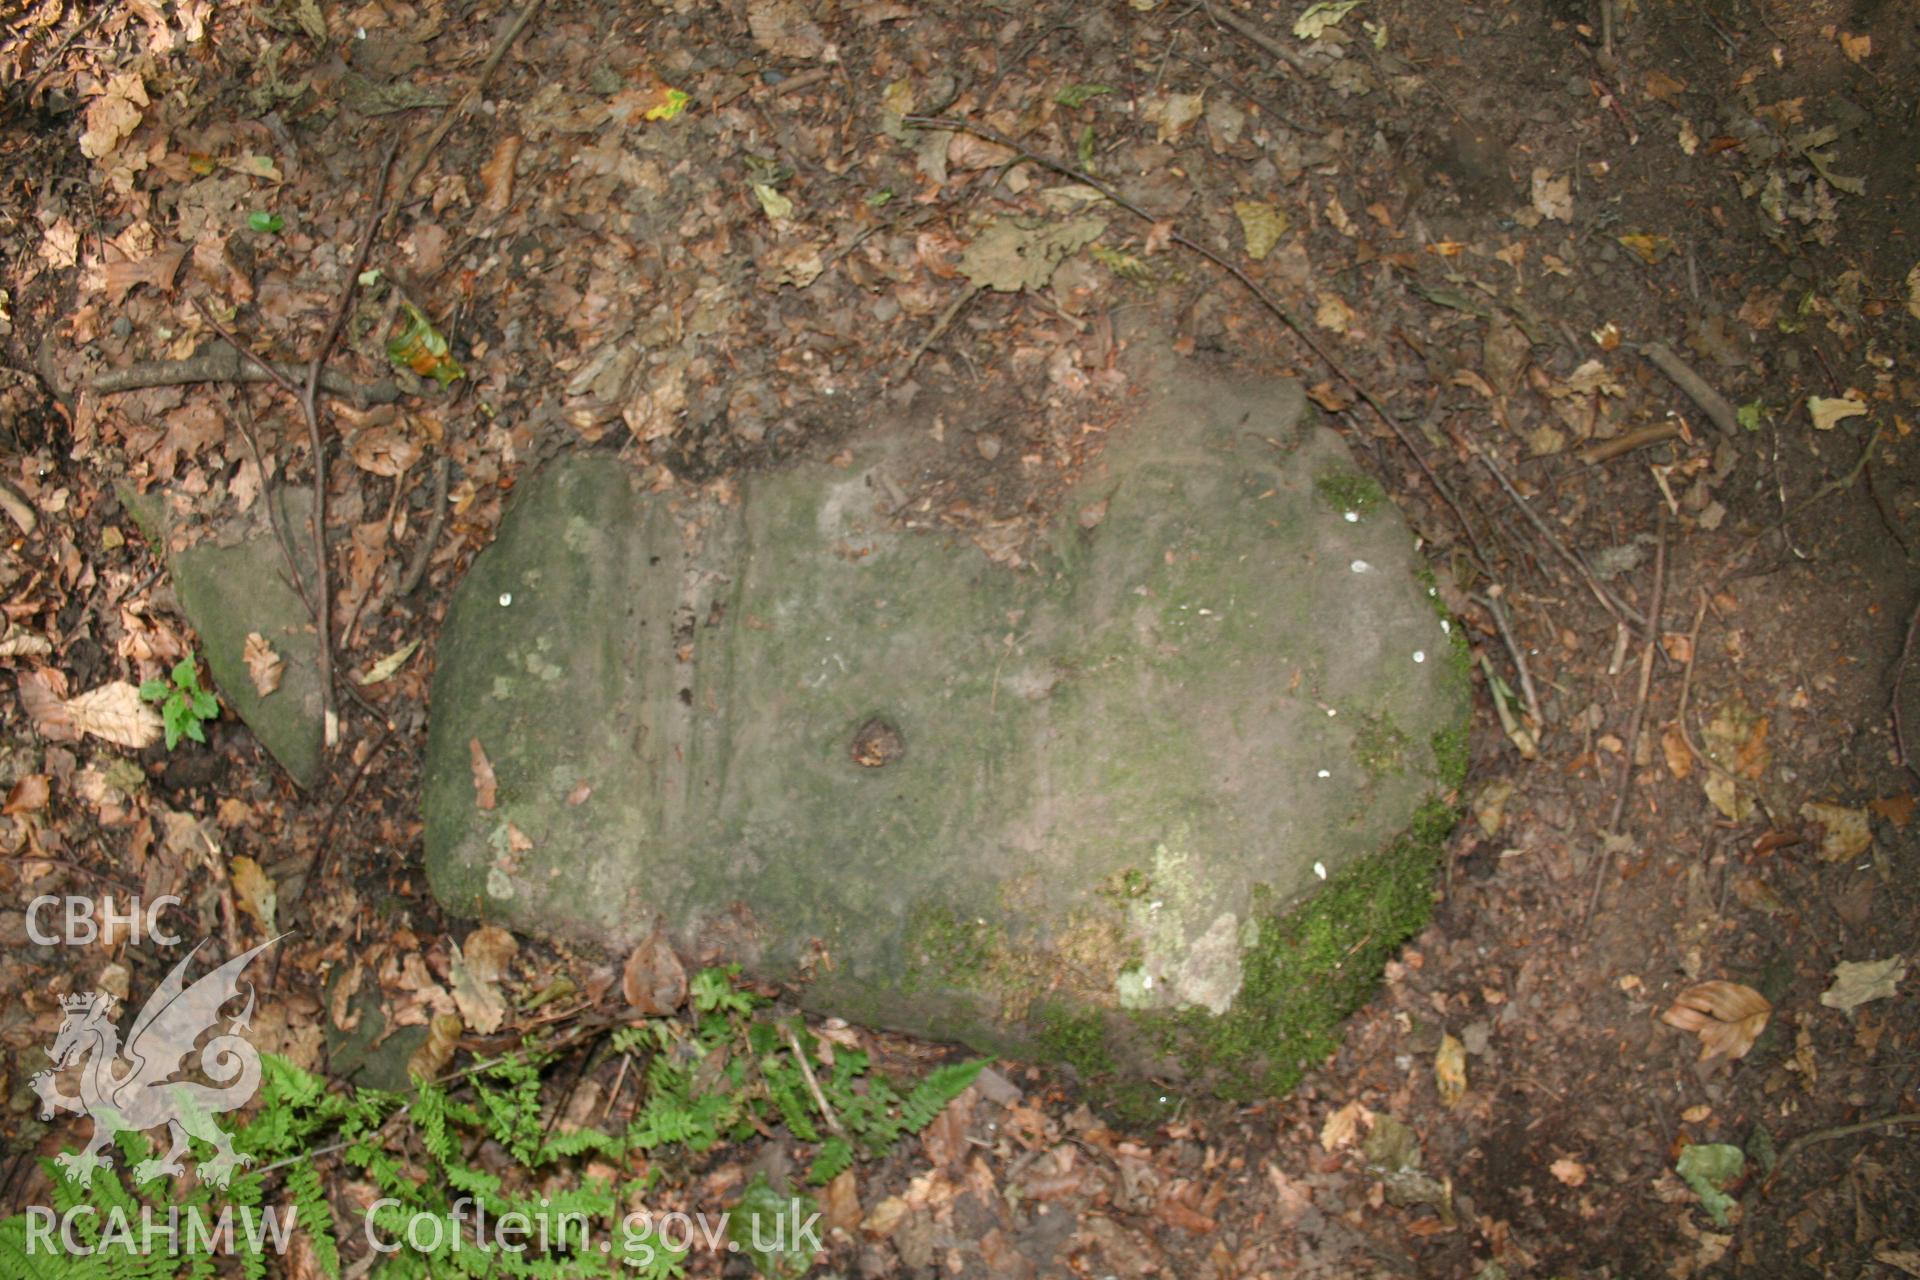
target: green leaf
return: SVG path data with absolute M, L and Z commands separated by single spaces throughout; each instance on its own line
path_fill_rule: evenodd
M 1099 84 L 1081 84 L 1070 85 L 1055 96 L 1056 103 L 1069 108 L 1078 108 L 1094 97 L 1114 93 L 1113 87 Z
M 251 230 L 264 234 L 277 234 L 284 228 L 284 218 L 280 215 L 256 211 L 248 215 L 248 224 Z
M 171 672 L 171 679 L 176 686 L 184 690 L 190 690 L 197 687 L 197 681 L 192 653 L 190 651 L 188 656 L 175 664 Z
M 1702 1204 L 1717 1226 L 1727 1226 L 1727 1212 L 1735 1203 L 1734 1199 L 1724 1193 L 1724 1187 L 1739 1178 L 1744 1170 L 1745 1156 L 1741 1148 L 1727 1144 L 1692 1144 L 1682 1152 L 1675 1166 L 1676 1171 L 1701 1200 Z
M 1750 431 L 1758 431 L 1764 423 L 1764 401 L 1756 400 L 1738 407 L 1735 417 L 1741 426 Z
M 216 718 L 218 714 L 218 703 L 214 695 L 204 690 L 194 689 L 191 701 L 191 713 L 197 720 L 206 720 Z
M 158 680 L 149 680 L 142 683 L 139 689 L 139 696 L 143 701 L 152 702 L 157 702 L 167 697 L 172 690 L 166 682 Z

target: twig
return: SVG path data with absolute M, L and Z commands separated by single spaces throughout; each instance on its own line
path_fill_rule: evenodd
M 285 527 L 284 512 L 280 507 L 279 488 L 274 475 L 268 473 L 250 418 L 235 412 L 235 423 L 249 449 L 259 475 L 270 523 L 285 559 L 291 584 L 307 609 L 310 617 L 317 621 L 318 612 L 304 575 L 300 572 L 290 536 Z
M 1915 644 L 1916 631 L 1920 631 L 1920 603 L 1917 603 L 1908 624 L 1901 652 L 1897 662 L 1891 698 L 1892 721 L 1896 751 L 1901 762 L 1916 778 L 1920 778 L 1920 766 L 1907 742 L 1902 713 L 1903 691 L 1906 673 L 1910 664 Z
M 447 109 L 418 152 L 403 170 L 397 187 L 400 198 L 404 199 L 412 184 L 435 154 L 456 120 L 479 96 L 501 61 L 527 25 L 544 5 L 545 0 L 528 0 L 510 26 L 497 40 L 478 76 L 461 97 Z M 385 197 L 387 172 L 383 169 L 381 186 L 377 191 L 378 196 Z
M 1483 565 L 1491 563 L 1452 491 L 1431 468 L 1402 425 L 1390 415 L 1368 388 L 1352 377 L 1282 303 L 1238 266 L 1214 249 L 1175 230 L 1168 233 L 1167 240 L 1197 254 L 1231 275 L 1388 426 L 1416 461 L 1426 478 L 1453 514 Z M 902 121 L 915 127 L 967 132 L 1016 152 L 1052 171 L 1095 190 L 1118 207 L 1155 227 L 1164 222 L 1086 171 L 1039 152 L 987 126 L 951 118 L 908 115 Z
M 444 528 L 448 507 L 448 494 L 452 462 L 450 456 L 443 454 L 437 463 L 433 501 L 433 512 L 428 526 L 395 592 L 396 596 L 403 599 L 413 594 L 424 578 L 434 549 Z
M 230 342 L 223 342 L 185 360 L 141 362 L 94 378 L 92 389 L 99 394 L 113 394 L 153 387 L 209 382 L 249 383 L 285 380 L 289 386 L 305 372 L 302 366 L 266 361 L 237 350 Z M 402 388 L 388 378 L 363 386 L 333 369 L 322 370 L 320 386 L 326 393 L 344 398 L 361 410 L 398 401 Z
M 1536 688 L 1522 649 L 1511 627 L 1504 607 L 1497 596 L 1487 595 L 1480 598 L 1492 616 L 1514 662 L 1529 714 L 1536 726 L 1544 727 L 1546 722 L 1541 710 Z
M 1590 446 L 1580 451 L 1578 455 L 1582 461 L 1592 465 L 1602 463 L 1635 450 L 1684 435 L 1684 428 L 1677 422 L 1665 422 L 1636 429 L 1613 439 Z
M 318 841 L 312 853 L 308 855 L 306 872 L 300 879 L 296 890 L 284 900 L 283 923 L 299 909 L 314 882 L 325 878 L 332 861 L 332 833 L 339 815 L 354 795 L 373 762 L 379 755 L 396 731 L 396 722 L 388 721 L 373 748 L 355 770 L 342 791 L 329 810 Z M 276 984 L 282 952 L 277 951 L 268 979 L 269 989 Z
M 1228 29 L 1246 41 L 1297 71 L 1307 72 L 1308 64 L 1304 56 L 1274 41 L 1256 26 L 1229 10 L 1216 10 L 1208 0 L 1202 0 L 1202 7 L 1212 22 Z
M 787 1042 L 793 1053 L 814 1101 L 830 1129 L 834 1134 L 843 1138 L 847 1136 L 836 1114 L 828 1103 L 818 1083 L 804 1050 L 791 1026 L 784 1021 L 779 1024 Z
M 908 376 L 924 354 L 945 332 L 958 315 L 980 291 L 980 285 L 970 284 L 942 313 L 931 330 L 909 356 L 898 376 L 903 379 Z
M 1581 556 L 1567 548 L 1525 500 L 1488 452 L 1475 441 L 1469 441 L 1470 445 L 1522 513 L 1556 552 L 1579 572 L 1589 589 L 1611 613 L 1644 627 L 1647 621 L 1639 612 L 1601 582 Z
M 1658 624 L 1664 597 L 1667 521 L 1666 507 L 1658 506 L 1658 537 L 1653 587 L 1648 619 L 1644 628 L 1641 666 L 1635 703 L 1628 727 L 1615 802 L 1602 845 L 1602 850 L 1582 925 L 1583 931 L 1590 926 L 1608 876 L 1632 784 L 1638 740 L 1647 704 L 1654 658 L 1659 643 Z
M 136 896 L 140 892 L 136 887 L 108 874 L 96 871 L 76 862 L 36 853 L 0 855 L 0 860 L 16 864 L 43 863 L 87 876 Z
M 1732 405 L 1664 344 L 1650 343 L 1640 347 L 1642 354 L 1672 381 L 1728 436 L 1737 438 L 1739 434 L 1737 415 Z
M 1787 535 L 1791 548 L 1790 522 L 1809 508 L 1827 497 L 1850 488 L 1865 470 L 1870 459 L 1872 450 L 1881 438 L 1883 427 L 1877 423 L 1859 457 L 1845 475 L 1830 481 L 1791 507 L 1784 507 L 1784 481 L 1780 482 L 1784 509 L 1778 528 Z M 1731 577 L 1770 530 L 1764 530 L 1750 536 L 1729 558 L 1715 581 L 1715 590 Z M 1802 559 L 1807 559 L 1794 547 L 1795 554 Z
M 328 330 L 310 357 L 300 403 L 309 431 L 313 476 L 313 498 L 309 514 L 315 563 L 319 672 L 325 719 L 324 742 L 329 748 L 337 742 L 338 723 L 335 697 L 331 623 L 332 603 L 328 557 L 325 543 L 327 478 L 325 446 L 316 400 L 321 370 L 346 321 L 359 278 L 365 271 L 374 238 L 388 208 L 384 194 L 401 138 L 397 133 L 383 157 L 375 189 L 374 207 L 365 226 L 355 260 L 342 285 Z
M 1811 1146 L 1887 1127 L 1920 1124 L 1920 1111 L 1890 1115 L 1872 1120 L 1812 1131 L 1795 1138 L 1783 1149 L 1766 1183 L 1770 1186 L 1790 1159 Z

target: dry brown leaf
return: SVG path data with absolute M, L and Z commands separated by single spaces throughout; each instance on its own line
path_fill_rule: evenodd
M 471 769 L 476 795 L 476 806 L 482 810 L 490 810 L 495 807 L 497 796 L 497 781 L 491 764 L 479 740 L 476 736 L 470 740 Z
M 22 706 L 39 734 L 49 742 L 67 742 L 79 740 L 80 735 L 67 709 L 65 699 L 67 684 L 64 674 L 50 667 L 21 673 L 17 679 Z
M 1692 750 L 1687 746 L 1684 733 L 1677 724 L 1668 724 L 1662 732 L 1661 745 L 1669 772 L 1677 779 L 1685 779 L 1690 775 L 1693 765 Z
M 137 686 L 124 681 L 114 681 L 68 700 L 65 705 L 73 727 L 83 734 L 89 734 L 111 743 L 137 750 L 143 749 L 161 738 L 163 728 L 161 717 L 155 708 L 141 700 Z
M 499 981 L 506 976 L 517 953 L 519 944 L 510 932 L 498 926 L 485 925 L 470 932 L 461 947 L 469 969 L 483 981 Z
M 1915 804 L 1915 797 L 1910 793 L 1903 793 L 1870 801 L 1867 807 L 1874 814 L 1897 828 L 1904 829 L 1911 820 Z
M 237 856 L 232 859 L 229 870 L 236 903 L 242 910 L 252 917 L 270 934 L 276 930 L 277 890 L 275 884 L 254 859 L 244 856 Z
M 144 284 L 165 292 L 172 291 L 174 279 L 187 252 L 187 245 L 176 244 L 138 261 L 121 260 L 106 264 L 103 284 L 109 305 L 119 306 L 131 289 Z
M 1742 984 L 1724 981 L 1711 981 L 1688 988 L 1660 1018 L 1668 1025 L 1697 1034 L 1702 1042 L 1701 1061 L 1720 1054 L 1736 1061 L 1749 1051 L 1767 1024 L 1772 1006 L 1760 993 Z
M 422 454 L 421 446 L 395 427 L 377 426 L 362 430 L 353 437 L 349 451 L 356 466 L 371 474 L 389 478 L 397 478 L 419 461 Z
M 37 811 L 45 807 L 50 797 L 50 774 L 30 774 L 23 777 L 13 785 L 0 812 L 8 816 Z
M 1372 1113 L 1356 1099 L 1348 1103 L 1329 1115 L 1322 1128 L 1319 1139 L 1324 1150 L 1331 1152 L 1349 1144 L 1354 1141 L 1360 1124 L 1364 1120 L 1371 1124 Z
M 254 687 L 263 698 L 275 692 L 281 683 L 285 668 L 284 660 L 272 648 L 268 641 L 258 632 L 250 632 L 246 638 L 243 651 L 243 659 Z
M 634 949 L 626 961 L 622 976 L 622 993 L 628 1005 L 650 1016 L 674 1013 L 684 1002 L 687 995 L 687 980 L 684 967 L 661 930 L 656 929 Z
M 1584 1184 L 1588 1175 L 1587 1167 L 1571 1157 L 1561 1157 L 1553 1162 L 1550 1169 L 1554 1177 L 1567 1186 L 1578 1187 Z
M 490 158 L 480 171 L 485 193 L 481 205 L 481 212 L 489 216 L 497 217 L 506 213 L 511 206 L 516 164 L 525 141 L 519 134 L 504 136 L 496 143 Z
M 1466 1054 L 1463 1042 L 1449 1034 L 1444 1034 L 1435 1058 L 1435 1079 L 1440 1099 L 1445 1106 L 1451 1108 L 1457 1105 L 1465 1095 L 1468 1085 Z
M 458 943 L 450 943 L 451 957 L 449 981 L 453 1000 L 465 1024 L 480 1034 L 487 1035 L 497 1031 L 505 1020 L 508 1010 L 507 1001 L 494 981 L 483 977 L 468 962 Z
M 428 1037 L 410 1057 L 407 1064 L 408 1074 L 431 1080 L 439 1076 L 453 1057 L 463 1028 L 460 1017 L 455 1014 L 435 1014 L 428 1024 Z
M 807 15 L 807 8 L 793 0 L 748 0 L 748 23 L 754 42 L 776 58 L 808 60 L 821 56 L 829 47 L 823 32 Z

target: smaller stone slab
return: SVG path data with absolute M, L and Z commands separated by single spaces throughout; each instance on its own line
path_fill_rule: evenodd
M 267 518 L 264 500 L 251 514 L 202 541 L 180 550 L 170 549 L 171 522 L 163 493 L 139 494 L 123 486 L 120 499 L 165 559 L 180 606 L 193 628 L 222 701 L 240 717 L 300 788 L 310 788 L 322 774 L 324 739 L 324 701 L 319 668 L 319 642 L 307 608 L 289 582 L 286 555 Z M 281 487 L 275 496 L 303 571 L 312 582 L 309 528 L 310 494 Z M 243 659 L 248 634 L 259 633 L 286 663 L 280 684 L 272 694 L 260 695 Z

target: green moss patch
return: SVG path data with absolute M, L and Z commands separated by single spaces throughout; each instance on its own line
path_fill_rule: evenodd
M 1338 511 L 1366 515 L 1388 501 L 1384 489 L 1370 477 L 1354 471 L 1326 472 L 1315 479 L 1315 490 L 1322 499 Z

